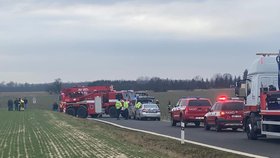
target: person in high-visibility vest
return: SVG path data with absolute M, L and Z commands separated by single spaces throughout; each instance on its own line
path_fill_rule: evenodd
M 136 119 L 136 114 L 138 110 L 142 107 L 142 103 L 141 102 L 137 102 L 135 106 L 134 119 Z
M 135 107 L 137 110 L 141 108 L 142 106 L 141 102 L 137 102 L 135 106 Z
M 117 117 L 116 115 L 117 120 L 119 120 L 119 116 L 121 111 L 122 105 L 121 101 L 119 100 L 117 100 L 115 104 L 116 110 Z
M 20 106 L 19 111 L 24 111 L 24 100 L 20 98 L 19 100 Z
M 127 121 L 128 117 L 128 113 L 129 101 L 127 100 L 125 101 L 124 102 L 123 107 L 124 111 L 123 109 L 124 116 Z

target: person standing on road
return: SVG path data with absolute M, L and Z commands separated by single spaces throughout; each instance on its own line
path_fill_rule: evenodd
M 141 108 L 142 106 L 141 102 L 137 102 L 135 106 L 135 107 L 137 110 Z
M 124 116 L 127 121 L 128 118 L 128 113 L 129 101 L 127 100 L 125 100 L 123 105 L 124 111 L 123 109 Z
M 24 99 L 24 109 L 27 109 L 28 103 L 28 101 L 26 97 Z
M 119 118 L 122 106 L 122 104 L 120 100 L 121 99 L 118 99 L 115 104 L 117 116 L 116 115 L 117 119 L 117 120 L 121 119 Z
M 15 110 L 16 111 L 20 110 L 19 109 L 19 100 L 17 98 L 14 100 Z
M 137 111 L 142 107 L 142 103 L 141 102 L 137 102 L 135 106 L 135 109 L 134 118 L 136 118 Z

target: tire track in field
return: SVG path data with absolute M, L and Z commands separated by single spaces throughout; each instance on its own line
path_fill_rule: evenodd
M 42 154 L 44 154 L 43 149 L 46 149 L 44 148 L 43 148 L 41 140 L 39 135 L 37 134 L 36 130 L 37 129 L 32 127 L 31 131 L 32 129 L 32 131 L 35 136 L 36 140 L 37 140 L 40 151 L 40 154 L 44 155 Z
M 85 152 L 89 154 L 90 155 L 98 157 L 116 157 L 122 155 L 122 157 L 126 157 L 125 155 L 119 152 L 98 139 L 91 136 L 82 131 L 78 130 L 72 126 L 68 124 L 65 121 L 61 122 L 63 121 L 57 122 L 55 121 L 51 123 L 66 131 L 65 132 L 65 134 L 68 138 L 71 137 L 77 142 L 80 142 L 78 143 L 82 144 L 83 152 Z M 49 115 L 53 115 L 51 112 Z
M 23 145 L 25 154 L 25 158 L 29 158 L 28 150 L 27 149 L 26 139 L 27 135 L 26 132 L 26 128 L 25 124 L 26 126 L 25 119 L 26 118 L 21 119 L 23 120 L 22 127 L 22 140 L 23 138 L 22 142 L 23 140 Z
M 42 143 L 42 147 L 44 148 L 45 146 L 46 152 L 42 154 L 48 155 L 50 158 L 53 158 L 54 157 L 52 153 L 51 146 L 49 143 L 49 141 L 47 140 L 42 132 L 39 127 L 35 127 L 35 131 L 37 134 L 39 139 Z
M 8 154 L 9 158 L 12 154 L 13 156 L 13 153 L 17 153 L 16 152 L 17 143 L 16 145 L 17 138 L 16 140 L 17 136 L 16 138 L 17 134 L 17 122 L 15 121 L 13 122 L 11 127 L 12 127 L 10 130 L 8 140 L 10 141 L 9 145 Z
M 49 136 L 48 132 L 46 132 L 47 128 L 42 128 L 42 126 L 39 128 L 41 128 L 42 136 L 43 134 L 48 141 L 49 147 L 53 149 L 54 152 L 55 150 L 55 153 L 52 152 L 52 154 L 56 157 L 62 158 L 62 155 L 61 155 L 59 150 L 57 146 L 54 142 L 52 138 Z
M 52 118 L 51 121 L 48 121 L 50 125 L 54 130 L 59 131 L 56 133 L 57 134 L 52 136 L 56 137 L 56 136 L 64 141 L 61 142 L 65 147 L 66 145 L 68 150 L 64 150 L 68 152 L 65 153 L 71 153 L 76 156 L 78 157 L 81 156 L 86 157 L 90 157 L 84 150 L 83 144 L 78 141 L 75 141 L 75 137 L 72 136 L 74 135 L 68 135 L 66 131 L 68 131 L 69 130 L 60 127 L 59 124 L 62 122 L 60 121 L 53 121 L 58 119 L 51 113 L 49 113 L 48 117 Z
M 17 157 L 20 158 L 20 126 L 19 124 L 17 131 L 16 143 L 17 147 L 16 149 L 17 153 Z
M 54 150 L 55 151 L 54 156 L 64 157 L 65 156 L 69 157 L 74 156 L 69 154 L 71 154 L 71 150 L 69 147 L 70 151 L 66 150 L 65 146 L 70 146 L 67 144 L 62 144 L 62 141 L 58 140 L 60 131 L 56 131 L 52 130 L 52 125 L 48 124 L 45 121 L 43 125 L 42 123 L 41 126 L 39 126 L 35 125 L 40 128 L 40 131 L 44 131 L 42 133 L 49 141 L 49 142 Z M 37 124 L 39 123 L 37 122 L 36 122 Z M 69 152 L 64 152 L 67 151 Z
M 5 130 L 3 132 L 3 137 L 0 145 L 1 149 L 0 151 L 2 152 L 1 154 L 1 158 L 4 158 L 5 149 L 7 146 L 6 141 L 7 143 L 8 138 L 10 135 L 11 132 L 12 134 L 13 125 L 12 121 L 8 121 L 10 122 L 7 122 L 7 126 L 5 126 Z
M 54 118 L 49 120 L 49 122 L 54 125 L 63 130 L 65 134 L 64 135 L 69 138 L 71 138 L 72 137 L 75 142 L 79 142 L 81 144 L 79 147 L 79 148 L 83 147 L 82 148 L 83 153 L 87 153 L 89 155 L 97 157 L 115 157 L 121 155 L 125 155 L 119 152 L 115 149 L 109 146 L 100 140 L 89 135 L 84 132 L 79 130 L 68 124 L 64 121 L 55 121 L 57 120 L 53 114 L 54 113 L 49 112 L 48 114 L 50 118 Z
M 54 156 L 51 149 L 51 144 L 49 143 L 49 139 L 47 139 L 45 134 L 44 132 L 45 128 L 41 127 L 44 126 L 36 120 L 37 121 L 35 121 L 31 123 L 32 129 L 32 131 L 35 136 L 39 146 L 40 151 L 40 155 L 41 154 L 45 156 L 52 157 L 54 157 Z
M 74 156 L 78 157 L 81 155 L 88 157 L 88 155 L 87 155 L 82 152 L 79 154 L 78 154 L 75 152 L 78 146 L 77 146 L 78 144 L 74 142 L 73 142 L 71 138 L 65 136 L 64 131 L 63 129 L 59 128 L 58 129 L 56 124 L 51 124 L 52 121 L 48 121 L 48 127 L 50 127 L 45 129 L 46 133 L 48 133 L 50 137 L 51 137 L 55 140 L 53 140 L 57 146 L 57 147 L 61 149 L 59 150 L 63 156 L 65 155 L 69 157 Z M 52 114 L 48 114 L 50 115 L 46 115 L 51 119 L 49 120 L 54 120 L 58 118 L 55 118 Z
M 73 156 L 77 157 L 80 156 L 73 151 L 75 151 L 75 147 L 74 150 L 72 148 L 70 144 L 74 144 L 73 142 L 69 143 L 70 142 L 66 140 L 71 140 L 71 138 L 68 138 L 64 136 L 63 132 L 59 132 L 63 130 L 61 129 L 56 129 L 55 126 L 49 125 L 51 126 L 50 129 L 46 128 L 45 130 L 48 134 L 49 132 L 50 137 L 52 137 L 53 138 L 55 143 L 58 147 L 60 149 L 59 151 L 61 152 L 62 156 L 66 156 L 69 157 Z M 83 156 L 87 156 L 89 155 L 85 155 Z

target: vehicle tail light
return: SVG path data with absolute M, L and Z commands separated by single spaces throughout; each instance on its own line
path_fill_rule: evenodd
M 225 114 L 224 110 L 223 112 L 222 110 L 220 113 L 221 116 L 224 116 Z
M 148 112 L 148 110 L 147 109 L 143 109 L 142 112 Z

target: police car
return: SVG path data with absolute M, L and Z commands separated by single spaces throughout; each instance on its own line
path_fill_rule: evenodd
M 235 132 L 238 128 L 242 128 L 243 126 L 244 109 L 245 105 L 243 101 L 238 98 L 229 98 L 225 96 L 221 96 L 223 97 L 219 97 L 218 101 L 212 106 L 209 112 L 205 114 L 204 121 L 204 126 L 205 130 L 210 130 L 211 127 L 215 127 L 216 131 L 219 132 L 223 129 L 228 128 L 232 128 Z

